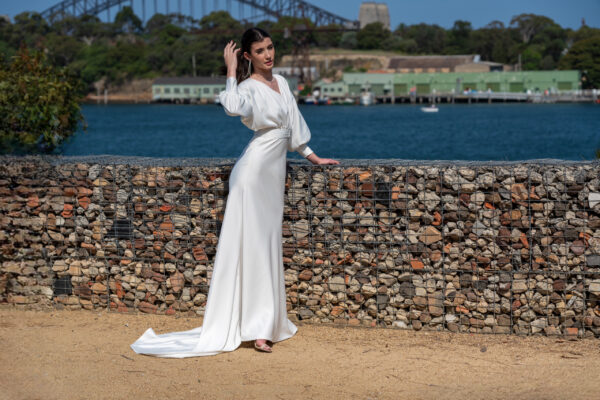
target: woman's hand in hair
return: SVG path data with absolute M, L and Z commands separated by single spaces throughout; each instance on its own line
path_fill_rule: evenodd
M 224 57 L 225 63 L 227 67 L 227 77 L 236 77 L 236 71 L 238 63 L 238 53 L 240 52 L 240 48 L 236 49 L 236 43 L 232 40 L 225 46 L 224 53 Z

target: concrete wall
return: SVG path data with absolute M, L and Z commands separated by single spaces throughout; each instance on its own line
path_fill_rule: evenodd
M 288 310 L 290 318 L 313 322 L 459 332 L 600 336 L 600 163 L 564 163 L 553 161 L 522 163 L 440 163 L 381 160 L 365 162 L 346 160 L 341 166 L 317 167 L 303 162 L 289 162 L 282 237 Z M 234 160 L 101 157 L 5 157 L 0 157 L 0 302 L 26 308 L 108 309 L 124 312 L 203 314 L 227 192 L 227 179 Z

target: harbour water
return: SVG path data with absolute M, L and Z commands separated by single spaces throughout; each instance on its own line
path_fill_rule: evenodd
M 600 148 L 600 106 L 592 104 L 491 104 L 451 105 L 441 104 L 439 113 L 423 113 L 418 105 L 336 106 L 299 106 L 312 132 L 311 147 L 320 157 L 369 159 L 380 158 L 435 160 L 519 160 L 549 158 L 569 160 L 589 160 L 595 158 L 596 149 Z M 242 125 L 238 117 L 229 117 L 219 105 L 166 105 L 162 104 L 94 105 L 85 104 L 82 110 L 89 126 L 87 132 L 78 132 L 60 149 L 63 155 L 95 155 L 104 154 L 155 157 L 238 157 L 253 133 Z M 290 158 L 299 158 L 298 154 L 290 154 Z

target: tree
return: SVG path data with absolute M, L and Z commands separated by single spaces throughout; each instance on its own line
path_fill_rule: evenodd
M 555 25 L 555 22 L 551 19 L 547 17 L 541 16 L 534 14 L 521 14 L 516 16 L 511 19 L 510 25 L 517 28 L 521 36 L 523 43 L 527 44 L 538 33 L 550 25 Z
M 492 61 L 503 63 L 512 63 L 510 55 L 510 50 L 513 44 L 510 32 L 505 28 L 503 23 L 499 21 L 493 21 L 482 28 L 472 31 L 471 36 L 471 46 L 470 51 L 481 55 L 482 59 Z
M 446 30 L 438 25 L 430 25 L 422 23 L 415 25 L 407 26 L 403 24 L 399 25 L 395 32 L 397 34 L 405 40 L 413 40 L 416 44 L 416 50 L 412 53 L 427 54 L 445 54 L 444 50 L 446 39 Z
M 367 25 L 360 30 L 357 34 L 357 44 L 358 48 L 363 49 L 379 49 L 382 43 L 391 36 L 390 30 L 386 28 L 382 23 L 378 22 L 367 24 Z
M 0 152 L 8 153 L 52 152 L 67 138 L 74 134 L 80 123 L 85 123 L 78 103 L 81 99 L 79 81 L 69 74 L 66 68 L 58 68 L 50 66 L 43 52 L 31 52 L 23 46 L 10 63 L 0 63 L 0 116 Z
M 454 24 L 447 36 L 447 44 L 445 49 L 447 54 L 466 54 L 470 52 L 471 48 L 471 39 L 472 27 L 471 23 L 467 21 L 457 20 Z
M 352 31 L 350 32 L 345 32 L 342 36 L 339 43 L 339 46 L 346 49 L 354 49 L 356 48 L 358 44 L 357 39 L 357 33 Z
M 576 69 L 582 71 L 582 84 L 583 88 L 600 88 L 600 36 L 595 36 L 588 39 L 581 40 L 575 43 L 564 57 L 560 60 L 560 69 Z
M 127 33 L 131 34 L 134 33 L 140 33 L 142 30 L 142 22 L 135 14 L 133 10 L 130 6 L 124 6 L 115 17 L 114 26 L 115 31 L 119 33 Z

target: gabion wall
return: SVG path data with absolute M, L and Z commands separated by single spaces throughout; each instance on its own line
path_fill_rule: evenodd
M 569 163 L 547 160 L 518 163 L 455 163 L 390 160 L 346 160 L 339 166 L 313 166 L 305 162 L 289 162 L 283 226 L 283 245 L 288 311 L 292 319 L 314 322 L 460 332 L 600 336 L 600 163 Z M 203 314 L 219 232 L 227 198 L 228 176 L 235 160 L 201 159 L 161 159 L 110 157 L 9 157 L 0 157 L 0 243 L 1 249 L 0 300 L 20 307 L 101 308 L 124 312 Z

